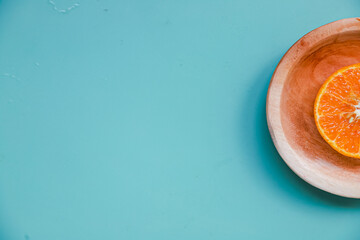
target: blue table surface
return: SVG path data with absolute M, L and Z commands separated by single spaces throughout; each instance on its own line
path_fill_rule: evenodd
M 360 15 L 360 4 L 359 0 L 305 0 L 301 1 L 231 0 L 148 0 L 0 0 L 0 240 L 42 240 L 191 239 L 360 239 L 360 201 L 338 197 L 314 188 L 303 181 L 290 171 L 273 146 L 266 124 L 265 105 L 267 89 L 272 74 L 281 57 L 294 42 L 312 29 L 332 21 Z

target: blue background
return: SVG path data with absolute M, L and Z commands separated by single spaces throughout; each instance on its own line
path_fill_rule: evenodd
M 360 201 L 334 196 L 311 187 L 291 172 L 278 155 L 268 133 L 265 111 L 266 92 L 272 74 L 281 57 L 294 42 L 309 31 L 334 20 L 359 16 L 360 2 L 356 0 L 306 0 L 301 1 L 263 0 L 242 1 L 186 0 L 179 1 L 89 0 L 54 0 L 56 8 L 47 0 L 0 0 L 0 240 L 13 240 L 184 239 L 360 239 Z M 76 3 L 80 6 L 64 13 L 60 12 Z

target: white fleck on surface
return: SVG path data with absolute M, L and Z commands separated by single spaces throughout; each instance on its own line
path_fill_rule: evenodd
M 78 3 L 76 3 L 66 8 L 62 9 L 58 7 L 57 7 L 56 3 L 52 0 L 48 0 L 49 4 L 51 4 L 53 9 L 57 12 L 60 13 L 64 14 L 67 13 L 76 8 L 79 6 L 81 5 Z
M 7 78 L 13 79 L 19 81 L 19 79 L 16 75 L 9 73 L 4 73 L 0 75 L 1 76 Z

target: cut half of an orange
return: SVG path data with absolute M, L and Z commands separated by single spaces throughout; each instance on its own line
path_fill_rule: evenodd
M 360 63 L 342 68 L 331 75 L 325 82 L 320 89 L 316 98 L 314 106 L 314 115 L 317 128 L 324 140 L 334 149 L 343 155 L 356 158 L 360 158 Z

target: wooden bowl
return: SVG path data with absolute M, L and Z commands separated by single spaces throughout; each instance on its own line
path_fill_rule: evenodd
M 342 67 L 360 62 L 360 18 L 351 18 L 333 22 L 315 29 L 303 37 L 292 46 L 284 56 L 278 65 L 274 73 L 269 87 L 267 99 L 267 119 L 270 132 L 275 145 L 279 153 L 290 168 L 303 179 L 314 186 L 331 193 L 349 198 L 360 198 L 360 160 L 344 156 L 335 151 L 322 139 L 315 125 L 313 110 L 315 98 L 323 82 L 334 72 Z

